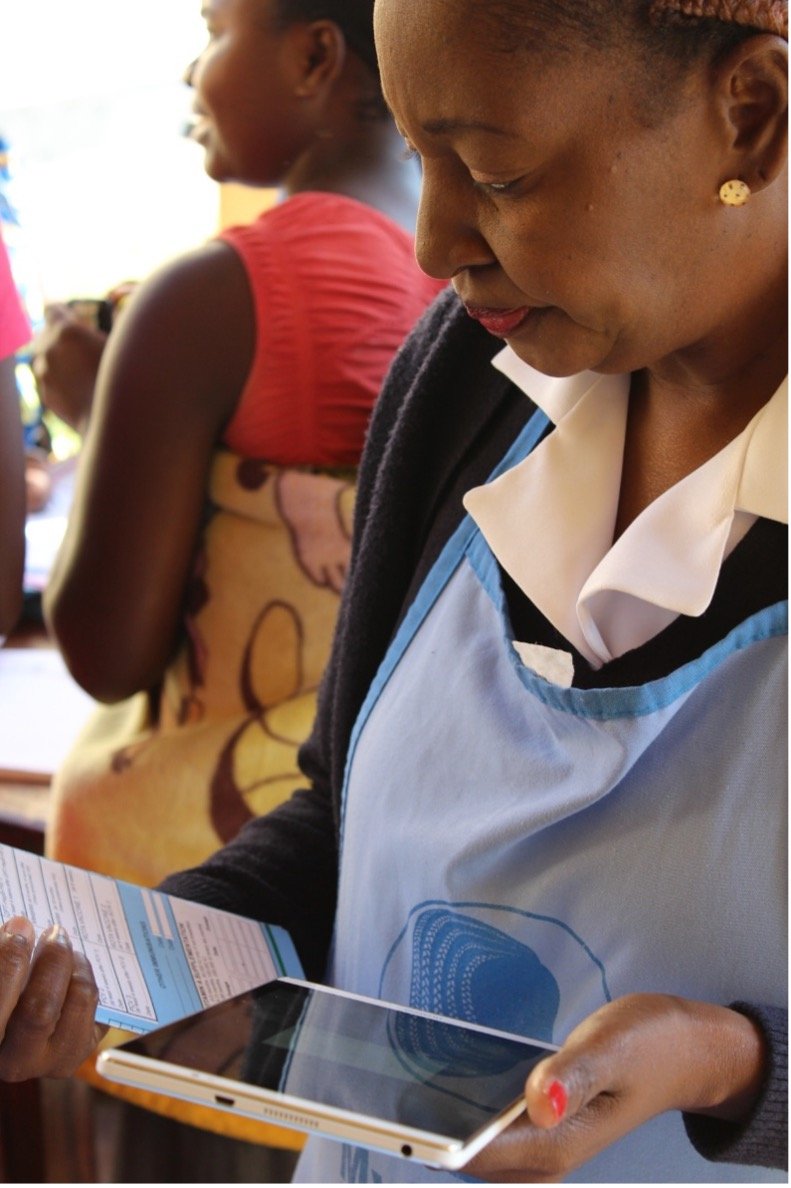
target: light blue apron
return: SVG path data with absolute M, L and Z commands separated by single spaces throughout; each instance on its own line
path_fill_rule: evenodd
M 754 615 L 696 661 L 641 687 L 586 690 L 555 687 L 525 668 L 514 651 L 496 562 L 471 520 L 466 519 L 443 552 L 406 617 L 363 706 L 352 738 L 344 798 L 341 881 L 330 982 L 341 988 L 559 1043 L 582 1018 L 611 999 L 636 990 L 667 992 L 724 1004 L 737 999 L 783 1005 L 786 991 L 786 602 Z M 586 1182 L 786 1181 L 785 1174 L 704 1161 L 687 1140 L 679 1113 L 652 1120 L 569 1177 Z M 310 1138 L 296 1177 L 303 1182 L 451 1182 L 463 1178 L 324 1139 Z M 511 466 L 529 451 L 547 423 L 539 413 L 500 467 Z

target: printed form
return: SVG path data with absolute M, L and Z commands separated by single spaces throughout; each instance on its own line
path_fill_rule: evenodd
M 90 960 L 100 993 L 97 1021 L 130 1031 L 147 1032 L 281 976 L 303 976 L 294 945 L 285 930 L 57 862 L 0 843 L 0 923 L 17 914 L 28 917 L 39 933 L 55 922 L 65 927 L 75 949 L 82 951 Z

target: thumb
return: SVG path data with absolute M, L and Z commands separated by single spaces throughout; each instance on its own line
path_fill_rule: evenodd
M 679 1070 L 678 1055 L 688 1049 L 687 1023 L 688 1007 L 675 997 L 661 994 L 635 993 L 613 1001 L 600 1008 L 573 1030 L 559 1051 L 535 1067 L 526 1083 L 526 1105 L 531 1120 L 537 1127 L 550 1128 L 580 1112 L 597 1096 L 606 1095 L 611 1099 L 628 1094 L 635 1098 L 634 1107 L 651 1107 L 646 1115 L 672 1106 L 678 1094 L 678 1076 L 688 1075 L 688 1060 L 683 1060 Z
M 535 1067 L 528 1078 L 525 1091 L 527 1113 L 532 1124 L 541 1129 L 552 1129 L 581 1110 L 601 1091 L 598 1083 L 587 1062 L 582 1062 L 575 1052 L 570 1059 L 564 1048 L 562 1053 L 548 1058 Z
M 571 1032 L 560 1050 L 535 1066 L 528 1078 L 525 1091 L 527 1110 L 531 1122 L 539 1128 L 550 1129 L 583 1110 L 594 1098 L 604 1093 L 614 1094 L 619 1088 L 619 1067 L 625 1045 L 621 1016 L 623 1012 L 610 1004 L 590 1016 Z

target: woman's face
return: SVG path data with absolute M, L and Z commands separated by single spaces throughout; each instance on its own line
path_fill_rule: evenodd
M 608 372 L 636 370 L 700 340 L 717 325 L 727 306 L 727 266 L 718 250 L 727 231 L 717 201 L 720 163 L 713 158 L 710 117 L 703 72 L 692 74 L 674 113 L 653 128 L 638 120 L 628 65 L 605 51 L 580 55 L 574 49 L 548 60 L 526 49 L 508 54 L 491 50 L 472 5 L 444 0 L 376 0 L 375 27 L 385 94 L 402 134 L 421 156 L 424 179 L 417 234 L 419 262 L 430 275 L 451 279 L 460 297 L 491 331 L 505 338 L 522 359 L 548 374 L 567 375 L 587 368 Z
M 191 134 L 205 149 L 205 169 L 217 181 L 233 180 L 262 185 L 276 185 L 305 146 L 305 131 L 300 121 L 300 107 L 293 94 L 294 76 L 288 34 L 272 30 L 272 0 L 206 0 L 202 10 L 209 33 L 209 44 L 188 70 L 187 80 L 195 91 L 194 108 L 197 118 Z

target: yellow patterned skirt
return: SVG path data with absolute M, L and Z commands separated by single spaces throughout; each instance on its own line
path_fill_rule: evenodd
M 318 684 L 328 656 L 349 550 L 354 494 L 353 476 L 282 469 L 219 450 L 212 463 L 209 487 L 210 510 L 186 594 L 182 643 L 158 690 L 142 692 L 117 705 L 98 707 L 54 780 L 52 815 L 46 845 L 50 857 L 140 884 L 154 885 L 169 873 L 196 864 L 232 838 L 247 820 L 279 804 L 302 782 L 295 757 L 312 724 Z M 145 1094 L 148 1107 L 221 1132 L 261 1135 L 258 1141 L 298 1147 L 299 1136 L 270 1127 L 210 1117 L 213 1112 Z M 122 1097 L 140 1096 L 112 1087 Z

